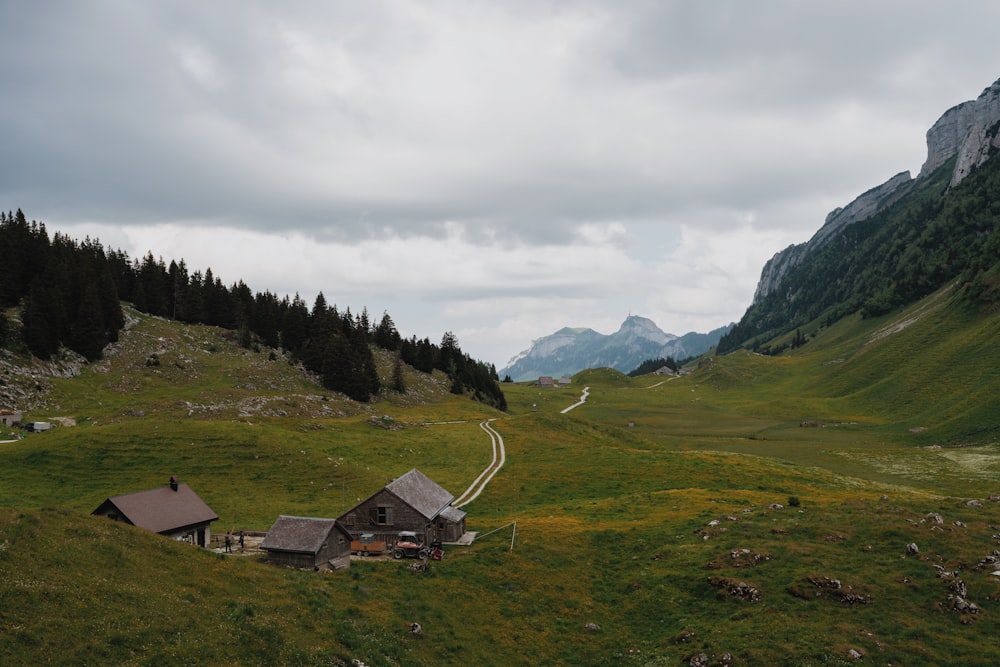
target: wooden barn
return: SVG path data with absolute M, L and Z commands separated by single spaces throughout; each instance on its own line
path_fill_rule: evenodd
M 93 511 L 93 515 L 104 516 L 116 521 L 121 521 L 171 538 L 205 547 L 211 542 L 211 523 L 219 518 L 215 513 L 188 485 L 179 483 L 176 477 L 171 477 L 168 486 L 109 498 Z
M 334 519 L 290 516 L 281 515 L 275 522 L 260 545 L 260 549 L 268 552 L 268 560 L 274 564 L 301 569 L 320 570 L 338 570 L 350 567 L 350 533 Z
M 465 532 L 466 513 L 451 506 L 454 496 L 418 470 L 412 469 L 337 519 L 356 539 L 363 533 L 374 533 L 376 538 L 392 544 L 400 531 L 414 531 L 427 543 L 440 542 L 445 543 L 458 541 Z

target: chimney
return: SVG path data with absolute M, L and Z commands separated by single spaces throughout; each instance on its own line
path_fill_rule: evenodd
M 177 490 L 178 492 L 178 481 L 176 477 L 177 476 L 171 476 L 169 485 L 171 489 L 172 490 L 176 492 Z

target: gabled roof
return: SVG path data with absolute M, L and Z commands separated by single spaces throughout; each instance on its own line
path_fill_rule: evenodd
M 275 522 L 260 545 L 260 549 L 316 554 L 329 539 L 330 535 L 336 527 L 349 538 L 349 533 L 343 528 L 337 524 L 335 519 L 289 516 L 281 515 Z
M 456 498 L 417 469 L 413 469 L 388 484 L 385 488 L 412 507 L 428 520 L 435 518 Z
M 111 506 L 129 523 L 156 533 L 168 533 L 174 530 L 194 525 L 213 521 L 219 518 L 209 506 L 187 485 L 173 481 L 170 485 L 149 490 L 109 498 L 92 513 L 96 514 L 105 513 Z

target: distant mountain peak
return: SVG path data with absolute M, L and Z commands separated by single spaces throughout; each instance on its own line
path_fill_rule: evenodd
M 630 314 L 615 333 L 608 335 L 600 334 L 592 329 L 564 327 L 552 334 L 534 340 L 529 348 L 511 358 L 506 367 L 498 371 L 501 378 L 508 375 L 516 381 L 531 380 L 541 376 L 569 376 L 589 368 L 610 367 L 623 372 L 630 372 L 649 359 L 672 357 L 679 360 L 702 354 L 716 344 L 732 325 L 718 329 L 707 334 L 691 333 L 681 337 L 663 332 L 651 319 Z

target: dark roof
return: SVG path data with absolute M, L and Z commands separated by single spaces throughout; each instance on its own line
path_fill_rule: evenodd
M 328 539 L 334 528 L 338 528 L 349 536 L 345 529 L 336 524 L 336 519 L 289 516 L 281 515 L 275 522 L 260 545 L 260 549 L 267 550 L 285 551 L 315 554 L 319 552 L 323 545 Z
M 129 523 L 157 533 L 164 533 L 194 525 L 213 521 L 219 518 L 209 506 L 186 484 L 172 484 L 164 487 L 108 498 L 93 514 L 99 513 L 109 505 L 113 506 Z
M 440 517 L 445 519 L 454 523 L 459 523 L 467 516 L 465 511 L 449 506 L 440 512 Z
M 448 507 L 455 497 L 418 470 L 413 469 L 384 487 L 415 509 L 428 520 L 435 518 L 441 511 Z

